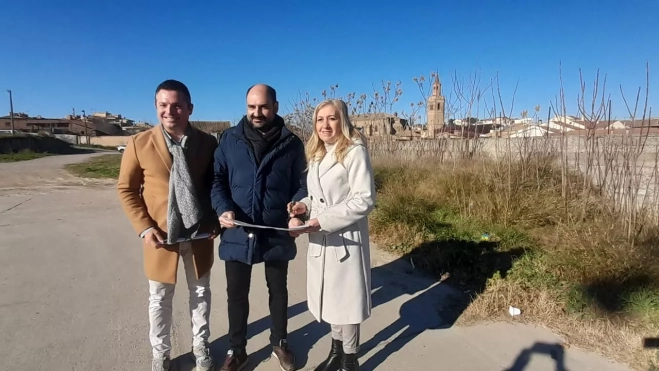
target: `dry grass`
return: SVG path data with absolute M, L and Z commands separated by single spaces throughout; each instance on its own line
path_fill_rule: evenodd
M 531 288 L 517 281 L 514 276 L 510 279 L 493 278 L 489 281 L 486 290 L 474 300 L 463 314 L 458 323 L 464 325 L 474 324 L 486 320 L 494 320 L 511 321 L 507 313 L 509 304 L 522 309 L 523 314 L 516 322 L 540 324 L 550 329 L 567 340 L 567 345 L 573 344 L 583 349 L 594 351 L 629 365 L 639 370 L 648 370 L 649 365 L 656 364 L 657 359 L 655 351 L 643 350 L 641 346 L 645 337 L 653 337 L 658 327 L 650 321 L 635 322 L 631 318 L 621 320 L 604 315 L 595 315 L 586 311 L 579 313 L 571 313 L 565 309 L 570 305 L 565 301 L 565 297 L 555 290 L 544 288 Z
M 462 323 L 506 318 L 509 304 L 523 309 L 521 320 L 540 323 L 566 335 L 571 342 L 595 350 L 644 370 L 659 360 L 653 351 L 643 351 L 641 337 L 655 337 L 659 327 L 659 140 L 646 130 L 630 130 L 631 134 L 610 135 L 601 127 L 616 120 L 612 104 L 622 107 L 635 128 L 650 126 L 649 69 L 646 65 L 646 86 L 626 95 L 621 86 L 617 101 L 607 89 L 605 77 L 598 70 L 592 83 L 586 83 L 579 69 L 580 88 L 573 97 L 567 97 L 563 88 L 563 73 L 559 67 L 560 90 L 548 107 L 536 106 L 531 114 L 515 112 L 516 84 L 510 100 L 502 97 L 498 76 L 482 81 L 479 71 L 465 79 L 453 74 L 443 81 L 445 123 L 458 119 L 470 123 L 474 117 L 491 119 L 506 126 L 491 138 L 480 138 L 469 124 L 459 131 L 473 139 L 434 139 L 399 142 L 388 136 L 371 138 L 370 151 L 376 170 L 378 204 L 370 219 L 371 232 L 379 246 L 410 259 L 417 268 L 428 270 L 442 280 L 467 288 L 472 294 L 471 303 L 459 319 Z M 394 113 L 393 105 L 402 99 L 402 83 L 384 82 L 368 94 L 349 93 L 341 97 L 355 114 Z M 312 112 L 320 100 L 338 97 L 338 83 L 316 97 L 305 93 L 293 104 L 285 120 L 306 138 L 313 130 Z M 422 117 L 436 74 L 412 78 L 422 97 L 404 104 L 400 113 L 412 126 L 424 122 Z M 553 119 L 550 136 L 507 139 L 513 116 L 530 118 L 537 123 L 545 113 Z M 557 122 L 574 122 L 579 121 L 579 137 L 572 131 L 556 135 Z
M 522 320 L 542 324 L 564 335 L 573 344 L 597 351 L 642 369 L 658 359 L 653 352 L 642 350 L 642 337 L 654 337 L 659 327 L 659 262 L 656 258 L 658 227 L 653 218 L 642 210 L 616 207 L 601 187 L 585 182 L 581 172 L 563 169 L 556 152 L 530 151 L 521 154 L 503 151 L 497 156 L 477 156 L 467 160 L 434 161 L 430 159 L 413 162 L 374 159 L 379 202 L 371 218 L 372 233 L 379 245 L 395 253 L 413 255 L 418 267 L 444 277 L 451 275 L 448 281 L 472 291 L 472 301 L 459 320 L 462 324 L 506 318 L 509 304 L 522 309 Z

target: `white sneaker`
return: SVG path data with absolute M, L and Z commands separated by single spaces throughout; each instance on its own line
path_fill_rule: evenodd
M 210 350 L 206 347 L 202 346 L 193 347 L 193 354 L 195 358 L 196 367 L 196 371 L 210 371 L 214 370 L 214 360 L 210 354 Z
M 164 357 L 166 358 L 154 358 L 152 361 L 152 371 L 169 371 L 170 365 L 170 361 L 169 357 Z

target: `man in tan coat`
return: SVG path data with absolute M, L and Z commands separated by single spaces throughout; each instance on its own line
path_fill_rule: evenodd
M 156 88 L 155 104 L 160 124 L 149 130 L 132 136 L 126 146 L 122 159 L 118 183 L 118 191 L 121 204 L 135 231 L 143 240 L 144 272 L 149 281 L 149 306 L 150 338 L 153 354 L 152 371 L 165 371 L 169 369 L 171 344 L 172 302 L 176 281 L 179 256 L 183 261 L 190 297 L 190 310 L 193 337 L 192 348 L 198 371 L 212 370 L 215 364 L 208 350 L 209 328 L 209 316 L 211 308 L 210 271 L 213 264 L 214 250 L 213 240 L 219 231 L 219 222 L 211 206 L 210 193 L 213 175 L 213 155 L 218 143 L 214 137 L 192 127 L 188 120 L 193 108 L 189 91 L 182 82 L 167 79 Z

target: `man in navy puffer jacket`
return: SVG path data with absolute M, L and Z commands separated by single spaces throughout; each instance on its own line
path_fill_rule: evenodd
M 287 277 L 289 261 L 295 258 L 297 251 L 294 238 L 286 232 L 269 229 L 253 229 L 235 225 L 232 219 L 253 224 L 287 228 L 289 215 L 286 207 L 290 202 L 302 200 L 307 194 L 306 183 L 304 143 L 284 125 L 284 121 L 278 114 L 278 104 L 275 90 L 270 86 L 259 84 L 250 88 L 247 93 L 247 113 L 237 125 L 223 132 L 214 156 L 215 173 L 211 197 L 213 205 L 224 231 L 221 236 L 219 256 L 225 263 L 227 287 L 230 348 L 222 370 L 230 371 L 242 369 L 248 361 L 245 349 L 249 308 L 248 296 L 250 288 L 252 265 L 264 262 L 266 279 L 270 297 L 270 310 L 272 322 L 270 340 L 273 347 L 272 355 L 278 360 L 283 370 L 293 370 L 295 358 L 287 344 L 287 314 L 288 302 Z

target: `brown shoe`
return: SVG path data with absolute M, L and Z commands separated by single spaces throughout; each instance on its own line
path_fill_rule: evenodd
M 279 346 L 273 346 L 272 354 L 279 362 L 280 367 L 282 371 L 295 371 L 295 356 L 290 350 L 286 341 L 287 340 L 281 340 Z
M 242 369 L 247 366 L 248 362 L 248 358 L 247 354 L 243 351 L 235 353 L 233 350 L 229 350 L 225 359 L 225 361 L 220 371 L 238 371 Z

